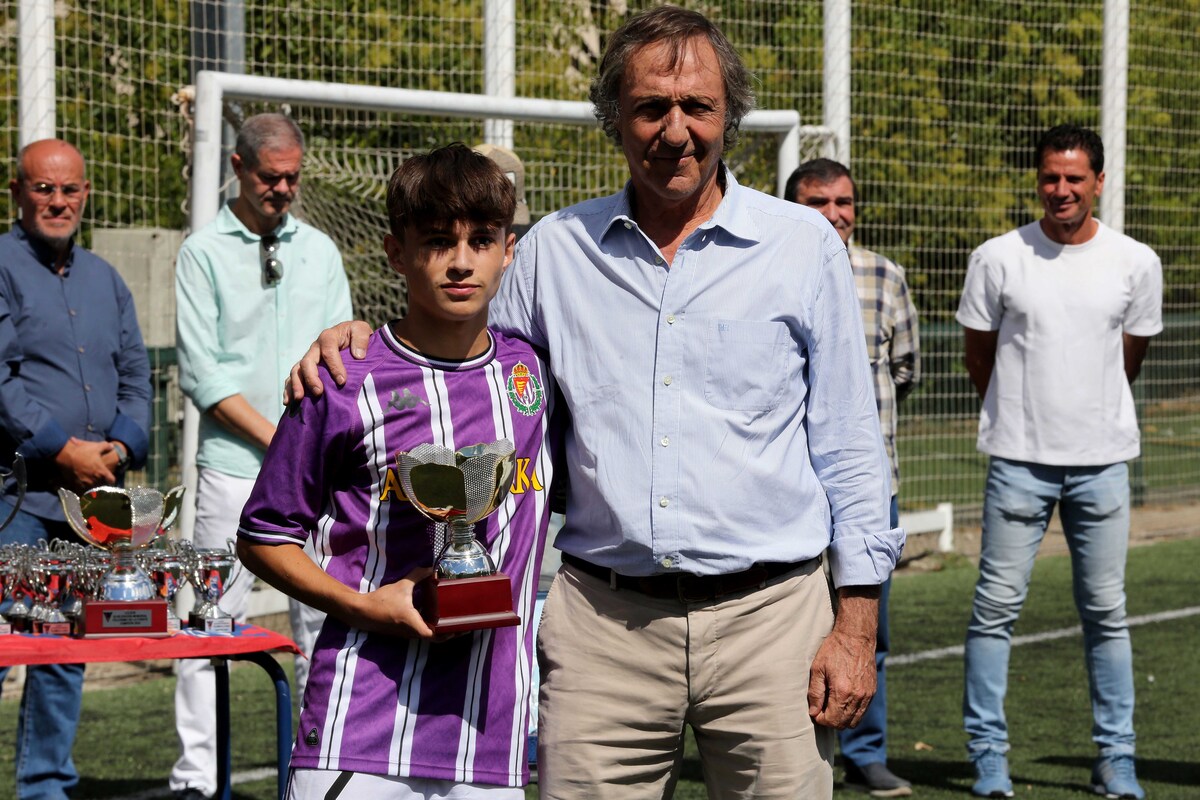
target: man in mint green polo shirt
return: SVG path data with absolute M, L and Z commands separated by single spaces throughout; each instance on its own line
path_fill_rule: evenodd
M 194 538 L 197 547 L 225 547 L 226 539 L 236 538 L 239 516 L 253 486 L 280 413 L 280 389 L 291 367 L 322 329 L 352 315 L 349 289 L 340 254 L 331 238 L 288 213 L 299 186 L 304 143 L 302 133 L 289 117 L 269 112 L 248 118 L 240 129 L 231 163 L 239 181 L 240 195 L 223 207 L 214 221 L 185 240 L 176 262 L 177 338 L 181 388 L 200 411 L 197 504 Z M 176 714 L 181 753 L 169 781 L 176 798 L 202 800 L 216 792 L 216 767 L 213 669 L 203 660 L 183 660 L 177 665 Z M 291 616 L 295 640 L 309 653 L 323 615 L 292 600 Z M 235 582 L 219 605 L 238 619 L 245 616 L 252 580 Z M 302 693 L 307 661 L 297 658 L 297 683 Z

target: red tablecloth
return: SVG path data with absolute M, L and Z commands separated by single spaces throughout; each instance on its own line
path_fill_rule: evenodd
M 299 653 L 297 645 L 287 637 L 257 626 L 238 624 L 233 634 L 206 634 L 185 629 L 174 635 L 162 638 L 128 637 L 97 639 L 78 639 L 62 636 L 22 634 L 0 635 L 0 665 L 129 661 L 226 656 L 268 651 Z

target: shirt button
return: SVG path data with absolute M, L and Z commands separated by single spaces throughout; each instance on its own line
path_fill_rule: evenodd
M 85 383 L 84 388 L 86 392 L 90 392 L 93 388 L 89 385 L 91 384 L 86 384 Z
M 668 375 L 663 378 L 663 384 L 668 386 L 672 384 L 673 380 L 672 376 Z
M 84 346 L 79 346 L 78 348 L 78 352 L 82 354 L 83 352 L 84 354 L 85 350 Z
M 667 323 L 670 324 L 674 324 L 676 320 L 676 319 L 675 315 L 671 314 L 669 314 L 666 318 Z
M 70 309 L 69 311 L 69 315 L 73 317 L 74 315 L 75 317 L 77 313 L 75 309 Z
M 627 221 L 623 224 L 626 229 L 631 229 L 632 227 L 632 223 Z
M 665 557 L 667 558 L 662 559 L 661 564 L 664 568 L 670 569 L 673 565 L 673 560 L 669 557 Z
M 664 508 L 668 507 L 670 502 L 668 498 L 664 496 L 660 498 L 659 502 L 659 506 Z
M 661 256 L 656 256 L 655 261 L 656 265 L 660 265 L 664 262 Z
M 670 442 L 670 438 L 665 436 L 660 440 L 661 446 L 665 447 L 669 446 Z
M 88 424 L 87 426 L 87 430 L 90 432 L 94 431 L 94 428 L 92 424 Z

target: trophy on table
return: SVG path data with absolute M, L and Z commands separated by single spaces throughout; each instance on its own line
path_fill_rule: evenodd
M 184 542 L 183 560 L 186 578 L 192 583 L 197 601 L 188 618 L 188 627 L 210 633 L 232 633 L 234 629 L 234 618 L 218 606 L 218 602 L 232 584 L 231 577 L 237 562 L 233 540 L 228 540 L 228 548 L 195 548 Z
M 30 607 L 23 596 L 18 596 L 16 593 L 21 584 L 15 550 L 10 557 L 8 553 L 0 553 L 0 604 L 12 592 L 14 596 L 11 605 L 0 620 L 0 634 L 10 634 L 13 630 L 13 621 L 20 627 L 28 617 Z M 22 457 L 18 452 L 14 457 L 12 465 L 8 470 L 0 469 L 0 484 L 6 483 L 11 477 L 16 487 L 16 498 L 8 515 L 0 524 L 0 531 L 7 527 L 15 517 L 22 503 L 26 486 L 26 475 L 24 462 Z
M 28 576 L 34 591 L 35 602 L 30 613 L 33 632 L 66 636 L 72 633 L 72 620 L 64 613 L 63 602 L 69 597 L 75 566 L 73 560 L 54 550 L 43 539 L 27 563 Z
M 169 636 L 166 601 L 158 597 L 154 581 L 138 566 L 137 551 L 147 547 L 174 524 L 180 509 L 184 488 L 179 486 L 164 494 L 152 488 L 97 487 L 78 495 L 66 489 L 59 489 L 59 494 L 69 526 L 88 543 L 112 553 L 111 566 L 101 579 L 97 596 L 86 600 L 78 624 L 80 634 L 88 638 L 118 636 Z
M 174 599 L 178 591 L 186 580 L 187 569 L 183 550 L 170 541 L 165 549 L 147 551 L 143 557 L 143 568 L 150 576 L 158 596 L 167 602 L 167 629 L 172 633 L 181 630 L 181 621 L 174 609 Z
M 510 577 L 497 571 L 491 557 L 474 536 L 474 525 L 495 511 L 509 493 L 515 471 L 514 446 L 508 439 L 454 450 L 431 444 L 421 444 L 410 451 L 397 453 L 396 457 L 401 484 L 413 507 L 429 519 L 445 525 L 449 533 L 449 540 L 437 559 L 435 576 L 431 579 L 433 596 L 421 611 L 437 634 L 517 625 L 521 621 L 513 609 Z

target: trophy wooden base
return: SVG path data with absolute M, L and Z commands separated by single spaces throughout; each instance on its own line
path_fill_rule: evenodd
M 482 629 L 515 626 L 520 623 L 520 617 L 513 611 L 511 581 L 507 575 L 497 573 L 489 576 L 452 579 L 432 578 L 432 586 L 435 597 L 427 606 L 426 619 L 436 634 L 447 634 Z
M 161 599 L 139 601 L 116 601 L 88 600 L 84 602 L 84 609 L 78 620 L 78 635 L 84 638 L 108 638 L 132 636 L 158 638 L 169 636 L 166 601 Z

